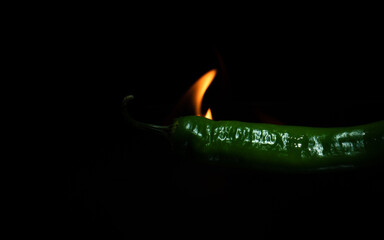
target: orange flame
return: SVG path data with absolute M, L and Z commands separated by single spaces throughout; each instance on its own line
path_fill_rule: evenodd
M 213 118 L 212 117 L 212 113 L 210 108 L 209 107 L 204 117 L 212 120 Z
M 195 115 L 199 116 L 203 116 L 209 119 L 212 119 L 212 113 L 210 109 L 209 108 L 207 112 L 204 116 L 201 112 L 202 99 L 208 87 L 209 87 L 213 80 L 216 75 L 217 71 L 218 70 L 215 69 L 211 70 L 206 73 L 195 82 L 187 92 L 186 95 L 191 96 L 191 98 L 192 102 L 193 102 Z

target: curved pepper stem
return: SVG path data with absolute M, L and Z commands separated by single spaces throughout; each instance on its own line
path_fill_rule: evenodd
M 123 99 L 122 104 L 122 111 L 124 118 L 127 122 L 129 124 L 135 127 L 136 128 L 148 131 L 157 133 L 167 137 L 169 136 L 170 128 L 172 127 L 168 126 L 163 126 L 152 124 L 140 122 L 132 118 L 128 111 L 129 109 L 129 103 L 134 99 L 134 95 L 128 95 Z

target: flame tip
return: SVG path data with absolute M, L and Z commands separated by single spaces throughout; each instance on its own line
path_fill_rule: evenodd
M 204 117 L 211 120 L 213 119 L 212 116 L 212 112 L 210 108 L 209 107 Z
M 201 76 L 190 88 L 186 93 L 184 96 L 184 98 L 190 99 L 191 103 L 192 101 L 194 105 L 194 111 L 196 116 L 202 116 L 207 118 L 212 119 L 212 114 L 210 108 L 205 115 L 202 114 L 201 107 L 203 98 L 206 91 L 214 79 L 216 75 L 217 71 L 215 68 L 210 70 Z

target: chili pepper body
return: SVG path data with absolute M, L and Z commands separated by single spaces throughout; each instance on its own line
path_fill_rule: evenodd
M 290 126 L 256 123 L 248 123 L 236 121 L 215 121 L 196 116 L 189 116 L 177 118 L 171 126 L 161 126 L 139 122 L 133 119 L 127 111 L 128 104 L 134 97 L 130 95 L 123 99 L 122 108 L 123 115 L 127 122 L 134 127 L 153 132 L 159 133 L 169 138 L 175 151 L 182 154 L 195 161 L 233 167 L 240 167 L 287 172 L 308 172 L 326 170 L 335 170 L 354 169 L 360 167 L 382 167 L 384 163 L 384 120 L 359 126 L 335 128 L 320 128 L 297 126 Z
M 375 166 L 382 164 L 384 153 L 384 121 L 353 127 L 331 128 L 319 128 L 296 126 L 290 126 L 256 123 L 247 123 L 236 121 L 215 121 L 195 116 L 177 118 L 171 129 L 170 138 L 175 150 L 181 153 L 186 154 L 194 159 L 208 163 L 229 166 L 238 166 L 266 170 L 289 171 L 313 171 L 351 169 L 362 166 Z

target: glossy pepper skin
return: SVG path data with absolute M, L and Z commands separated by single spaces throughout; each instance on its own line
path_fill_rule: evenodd
M 290 171 L 297 172 L 352 169 L 357 167 L 381 165 L 384 157 L 384 121 L 354 127 L 332 128 L 320 128 L 276 125 L 257 123 L 247 123 L 236 121 L 215 121 L 196 116 L 188 116 L 177 119 L 171 129 L 170 138 L 175 150 L 188 155 L 194 159 L 208 163 L 235 167 L 239 166 L 263 170 Z
M 169 139 L 175 151 L 194 161 L 200 161 L 206 163 L 234 167 L 244 167 L 253 169 L 289 172 L 302 172 L 325 171 L 353 169 L 361 167 L 382 167 L 384 163 L 384 120 L 360 126 L 335 128 L 320 128 L 278 125 L 258 123 L 250 123 L 235 121 L 213 121 L 203 117 L 193 116 L 179 117 L 171 126 L 161 126 L 139 122 L 133 119 L 129 114 L 127 110 L 128 103 L 133 99 L 132 95 L 123 98 L 122 113 L 128 123 L 134 127 L 162 134 Z

